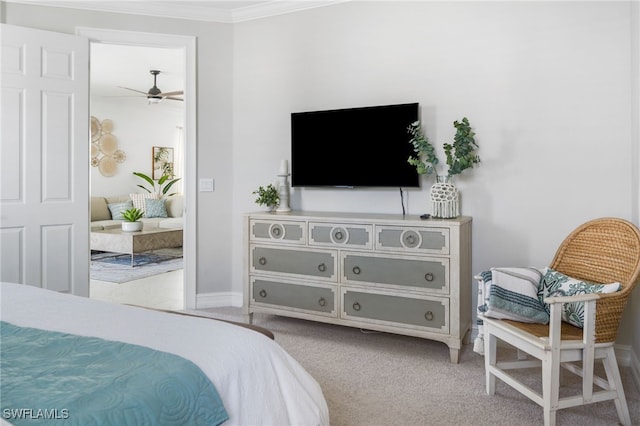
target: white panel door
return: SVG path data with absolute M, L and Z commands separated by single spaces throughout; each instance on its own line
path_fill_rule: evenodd
M 0 24 L 1 57 L 0 136 L 0 280 L 28 284 L 53 290 L 87 296 L 89 292 L 89 162 L 89 72 L 89 42 L 83 37 Z

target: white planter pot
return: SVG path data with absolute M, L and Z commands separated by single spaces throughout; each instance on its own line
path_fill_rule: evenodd
M 122 231 L 127 232 L 134 232 L 141 231 L 143 227 L 143 223 L 139 221 L 135 222 L 130 222 L 124 221 L 126 222 L 122 222 Z

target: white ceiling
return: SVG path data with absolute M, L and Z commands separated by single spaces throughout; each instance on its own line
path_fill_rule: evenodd
M 135 99 L 143 103 L 147 103 L 145 95 L 119 88 L 120 86 L 146 92 L 153 86 L 153 77 L 150 73 L 151 69 L 162 71 L 157 77 L 157 87 L 164 92 L 170 92 L 184 90 L 184 63 L 183 52 L 178 49 L 158 48 L 96 43 L 91 43 L 91 52 L 90 91 L 92 97 L 114 97 L 119 100 Z M 163 103 L 182 103 L 178 101 L 164 100 Z

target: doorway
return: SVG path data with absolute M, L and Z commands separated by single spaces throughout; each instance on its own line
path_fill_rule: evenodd
M 183 308 L 196 309 L 196 286 L 195 282 L 197 262 L 196 256 L 195 205 L 196 160 L 195 155 L 196 116 L 195 109 L 196 102 L 195 83 L 195 38 L 193 37 L 85 28 L 79 28 L 77 33 L 88 38 L 91 46 L 110 46 L 116 48 L 120 47 L 124 50 L 134 47 L 156 52 L 165 51 L 179 54 L 182 59 L 182 68 L 184 101 L 177 102 L 166 100 L 162 101 L 181 105 L 173 107 L 182 109 L 184 122 L 176 126 L 175 131 L 176 137 L 184 147 L 183 151 L 182 191 L 184 195 L 183 220 L 183 258 L 184 266 L 182 273 Z M 120 89 L 111 96 L 128 96 L 127 102 L 140 100 L 144 104 L 146 99 L 135 99 L 136 92 Z M 137 82 L 136 90 L 145 91 L 154 84 L 150 77 L 147 84 Z M 170 85 L 173 79 L 168 71 L 165 82 Z M 131 175 L 127 172 L 124 179 L 132 179 Z M 149 151 L 149 167 L 153 160 Z M 156 83 L 160 88 L 163 83 L 161 79 Z M 90 58 L 91 67 L 94 67 L 94 59 Z M 150 107 L 155 107 L 161 105 L 144 105 Z M 167 90 L 173 90 L 167 86 Z

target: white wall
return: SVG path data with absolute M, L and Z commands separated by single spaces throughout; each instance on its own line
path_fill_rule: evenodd
M 91 196 L 105 196 L 124 195 L 134 192 L 145 192 L 136 185 L 150 186 L 134 175 L 134 171 L 144 173 L 152 177 L 152 146 L 171 147 L 175 149 L 180 132 L 177 126 L 183 126 L 184 121 L 182 108 L 163 104 L 148 105 L 145 98 L 140 99 L 118 100 L 111 100 L 103 98 L 92 99 L 90 107 L 91 114 L 100 120 L 111 119 L 114 124 L 113 135 L 118 139 L 118 148 L 126 153 L 126 161 L 118 165 L 117 173 L 110 177 L 103 176 L 96 167 L 91 167 Z M 177 188 L 177 183 L 173 188 Z
M 591 2 L 448 2 L 349 2 L 328 7 L 235 25 L 234 104 L 234 291 L 242 290 L 241 213 L 256 209 L 250 191 L 272 180 L 281 158 L 290 158 L 289 113 L 297 111 L 419 101 L 427 137 L 439 145 L 453 139 L 453 121 L 467 115 L 476 132 L 483 164 L 455 181 L 462 191 L 462 214 L 473 216 L 473 272 L 494 266 L 547 265 L 562 239 L 581 222 L 600 216 L 632 217 L 633 171 L 631 129 L 630 3 Z M 294 190 L 292 207 L 312 210 L 401 213 L 398 190 Z M 421 190 L 409 191 L 409 213 L 427 212 L 429 180 L 424 179 Z
M 597 216 L 612 215 L 630 219 L 638 207 L 634 176 L 638 176 L 638 137 L 633 138 L 632 107 L 640 95 L 632 90 L 632 61 L 639 58 L 631 45 L 630 2 L 584 2 L 352 2 L 231 25 L 2 3 L 5 23 L 71 33 L 79 26 L 191 35 L 198 37 L 198 177 L 216 178 L 216 192 L 198 194 L 198 293 L 242 292 L 242 213 L 256 209 L 251 191 L 274 178 L 280 159 L 289 157 L 289 114 L 293 111 L 419 101 L 427 135 L 439 145 L 452 139 L 452 121 L 467 115 L 476 131 L 483 164 L 456 180 L 463 194 L 462 214 L 474 216 L 473 272 L 495 265 L 547 265 L 561 239 L 579 223 Z M 401 212 L 397 190 L 295 190 L 292 205 L 296 208 L 343 211 Z M 410 190 L 408 207 L 411 214 L 427 211 L 429 180 L 423 180 L 423 190 Z M 633 336 L 633 324 L 623 328 L 620 343 L 631 344 L 640 354 L 640 335 Z M 637 301 L 627 315 L 637 324 L 640 308 Z
M 640 226 L 640 2 L 633 2 L 631 10 L 632 27 L 631 46 L 632 70 L 631 74 L 632 78 L 631 84 L 632 91 L 635 95 L 632 99 L 632 141 L 634 149 L 632 158 L 635 158 L 635 182 L 632 198 L 635 206 L 634 223 Z M 626 335 L 630 335 L 633 343 L 633 351 L 636 355 L 635 363 L 636 363 L 635 371 L 640 371 L 640 286 L 637 286 L 632 296 L 626 309 L 623 323 L 627 331 Z M 640 388 L 640 375 L 635 379 Z

